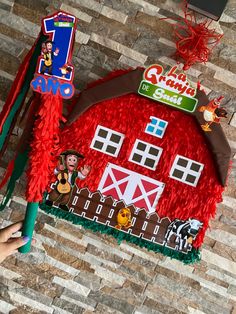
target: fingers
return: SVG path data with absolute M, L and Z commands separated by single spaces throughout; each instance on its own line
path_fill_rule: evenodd
M 28 236 L 24 236 L 26 237 L 23 237 L 12 239 L 12 241 L 8 243 L 6 243 L 7 247 L 7 250 L 11 252 L 12 252 L 20 247 L 24 245 L 31 240 L 30 239 Z
M 11 242 L 15 241 L 15 237 L 11 237 L 13 238 L 9 238 L 5 243 L 13 243 Z
M 18 248 L 26 244 L 30 239 L 29 237 L 23 237 L 19 238 L 13 238 L 9 241 L 11 242 L 0 243 L 0 263 L 8 256 L 12 255 L 12 254 L 16 253 Z
M 11 237 L 13 238 L 9 238 L 7 241 L 7 242 L 4 243 L 11 243 L 15 241 L 16 237 Z M 32 240 L 32 244 L 35 244 L 36 243 L 36 239 L 33 238 Z
M 18 248 L 19 248 L 24 245 L 30 241 L 30 238 L 27 236 L 23 236 L 25 237 L 15 238 L 10 238 L 5 242 L 4 243 L 0 243 L 0 263 L 7 257 L 13 254 L 18 252 Z M 32 244 L 35 244 L 37 240 L 33 239 L 32 239 Z
M 6 242 L 12 235 L 14 233 L 18 231 L 22 228 L 23 222 L 21 221 L 22 222 L 18 222 L 7 227 L 1 230 L 0 231 L 0 242 Z

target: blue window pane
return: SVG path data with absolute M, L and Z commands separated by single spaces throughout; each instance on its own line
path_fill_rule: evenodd
M 157 135 L 161 136 L 163 132 L 163 130 L 157 129 L 156 131 L 156 135 Z
M 151 124 L 156 125 L 157 123 L 157 119 L 152 118 L 151 123 Z
M 148 126 L 147 131 L 150 132 L 154 132 L 154 127 L 149 125 Z
M 159 121 L 159 125 L 158 123 L 159 127 L 164 128 L 166 126 L 166 122 L 162 121 Z

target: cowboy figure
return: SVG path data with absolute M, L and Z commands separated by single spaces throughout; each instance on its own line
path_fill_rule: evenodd
M 51 40 L 47 40 L 42 44 L 42 48 L 41 53 L 43 57 L 44 61 L 44 63 L 42 67 L 41 74 L 43 74 L 46 72 L 50 75 L 52 75 L 52 70 L 53 58 L 54 56 L 58 56 L 59 50 L 57 47 L 53 53 L 52 49 L 53 43 Z
M 60 154 L 60 157 L 63 163 L 59 162 L 58 166 L 54 170 L 54 174 L 57 176 L 58 180 L 56 183 L 56 187 L 49 193 L 46 202 L 47 206 L 52 206 L 55 201 L 61 209 L 68 211 L 67 205 L 70 199 L 71 193 L 74 186 L 77 178 L 82 180 L 86 178 L 90 171 L 92 167 L 85 165 L 79 169 L 80 171 L 77 170 L 78 162 L 79 160 L 85 157 L 74 150 L 67 150 Z

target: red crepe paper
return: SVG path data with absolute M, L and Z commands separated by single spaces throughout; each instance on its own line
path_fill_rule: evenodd
M 21 90 L 22 86 L 23 85 L 26 73 L 28 71 L 30 59 L 32 57 L 37 41 L 36 41 L 34 45 L 31 49 L 26 56 L 19 69 L 17 73 L 16 78 L 12 86 L 5 104 L 0 114 L 0 134 L 2 131 L 3 125 L 6 119 L 7 115 L 8 115 L 15 100 L 17 96 Z
M 62 110 L 63 102 L 61 96 L 46 94 L 41 96 L 41 105 L 37 114 L 38 117 L 34 126 L 34 138 L 31 145 L 31 150 L 29 158 L 30 160 L 29 165 L 29 169 L 27 173 L 28 177 L 27 194 L 27 202 L 37 202 L 41 201 L 48 184 L 51 170 L 53 166 L 53 151 L 56 149 L 59 142 L 59 124 L 62 117 Z
M 24 119 L 27 116 L 27 122 L 20 140 L 17 145 L 16 149 L 16 153 L 14 157 L 9 163 L 3 177 L 1 182 L 0 183 L 0 189 L 2 189 L 8 181 L 12 175 L 15 170 L 19 173 L 20 169 L 19 168 L 19 164 L 17 161 L 19 154 L 24 154 L 24 152 L 28 150 L 28 148 L 29 142 L 31 138 L 30 136 L 34 121 L 35 121 L 35 114 L 37 111 L 40 104 L 40 94 L 36 94 L 30 98 L 20 120 L 20 124 Z M 21 169 L 23 174 L 24 169 Z M 9 189 L 9 185 L 7 189 L 8 191 Z M 25 114 L 27 114 L 28 111 L 28 115 Z
M 197 62 L 204 63 L 208 61 L 213 48 L 218 44 L 223 35 L 219 34 L 213 29 L 209 29 L 212 20 L 206 19 L 198 24 L 195 14 L 192 12 L 188 12 L 187 5 L 184 9 L 184 17 L 181 21 L 174 25 L 174 37 L 176 41 L 176 49 L 175 56 L 184 60 L 184 65 L 183 70 L 188 70 L 191 66 Z
M 80 161 L 79 167 L 85 164 L 91 165 L 91 171 L 88 177 L 84 180 L 77 180 L 77 184 L 79 188 L 83 188 L 88 187 L 90 191 L 96 191 L 108 162 L 114 163 L 125 168 L 130 170 L 158 180 L 166 184 L 164 191 L 157 205 L 157 212 L 160 217 L 169 217 L 172 221 L 177 217 L 182 220 L 186 220 L 193 217 L 204 223 L 193 245 L 196 248 L 201 246 L 210 218 L 214 217 L 216 210 L 216 204 L 222 201 L 222 193 L 224 189 L 219 182 L 212 157 L 206 144 L 203 134 L 199 131 L 199 127 L 194 118 L 181 111 L 175 110 L 168 106 L 158 103 L 136 94 L 129 94 L 98 103 L 88 109 L 73 123 L 62 130 L 59 148 L 58 155 L 63 151 L 73 148 L 85 156 L 84 160 Z M 204 164 L 204 170 L 198 183 L 197 187 L 192 187 L 170 178 L 169 173 L 176 154 L 182 155 Z M 125 139 L 117 159 L 90 148 L 90 145 L 92 141 L 98 124 L 116 131 L 125 134 Z M 156 172 L 133 163 L 128 160 L 136 138 L 163 148 L 163 154 L 159 162 Z M 169 122 L 165 136 L 161 139 L 153 136 L 144 132 L 146 126 L 150 119 L 150 116 L 155 116 L 160 118 Z M 51 178 L 51 182 L 55 182 L 55 177 L 52 172 Z M 102 82 L 100 80 L 93 83 L 93 86 Z M 54 168 L 57 165 L 55 160 Z M 112 75 L 116 77 L 116 72 Z
M 40 33 L 37 39 L 32 47 L 25 57 L 21 65 L 20 66 L 15 79 L 9 93 L 6 101 L 2 110 L 0 114 L 0 143 L 0 158 L 2 157 L 7 147 L 11 133 L 16 123 L 18 117 L 20 113 L 23 106 L 26 95 L 29 88 L 29 83 L 30 77 L 34 75 L 32 72 L 34 68 L 35 64 L 35 59 L 37 56 L 37 50 L 40 43 L 44 36 Z M 4 127 L 5 123 L 8 130 L 6 135 L 4 137 Z M 12 117 L 9 120 L 9 115 Z M 13 115 L 10 115 L 12 111 Z M 15 108 L 17 110 L 14 112 Z

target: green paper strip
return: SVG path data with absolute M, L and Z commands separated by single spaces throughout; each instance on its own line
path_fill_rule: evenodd
M 34 228 L 35 223 L 38 211 L 38 202 L 29 202 L 27 205 L 25 217 L 23 225 L 22 234 L 22 236 L 28 236 L 30 239 L 30 241 L 28 242 L 17 250 L 22 253 L 27 253 L 30 251 L 32 239 Z
M 0 211 L 2 211 L 6 206 L 11 197 L 15 187 L 16 183 L 16 181 L 20 178 L 24 171 L 28 158 L 28 152 L 26 149 L 26 151 L 22 153 L 18 153 L 18 154 L 15 160 L 14 167 L 11 177 L 7 186 L 7 190 L 2 202 L 0 205 Z
M 24 83 L 19 94 L 18 95 L 9 113 L 3 126 L 2 131 L 0 135 L 0 150 L 1 150 L 5 142 L 5 141 L 14 119 L 17 112 L 20 108 L 25 98 L 28 91 L 35 72 L 38 58 L 40 55 L 41 51 L 41 47 L 42 43 L 49 37 L 42 35 L 39 39 L 36 46 L 32 56 L 30 62 L 24 81 Z
M 38 206 L 47 213 L 52 214 L 57 217 L 67 220 L 73 223 L 73 224 L 77 224 L 82 226 L 86 229 L 93 230 L 91 231 L 103 233 L 114 236 L 117 240 L 119 244 L 124 240 L 128 242 L 133 243 L 139 246 L 155 252 L 157 253 L 161 253 L 166 256 L 179 260 L 185 264 L 191 264 L 195 262 L 200 262 L 200 254 L 199 250 L 193 248 L 192 251 L 186 254 L 178 251 L 172 250 L 167 247 L 162 246 L 131 235 L 120 231 L 116 229 L 98 223 L 87 219 L 62 210 L 58 208 L 48 206 L 44 203 L 42 203 Z

